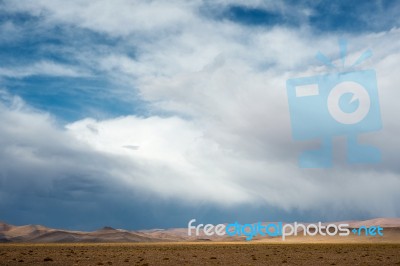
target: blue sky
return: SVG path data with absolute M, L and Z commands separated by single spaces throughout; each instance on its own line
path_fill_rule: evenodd
M 104 93 L 117 87 L 123 87 L 127 85 L 116 83 L 92 65 L 86 65 L 72 55 L 75 49 L 94 50 L 105 50 L 120 51 L 135 59 L 135 45 L 129 45 L 124 42 L 124 38 L 106 35 L 95 31 L 64 24 L 45 24 L 42 17 L 23 11 L 18 11 L 11 12 L 4 7 L 0 17 L 2 25 L 12 25 L 19 30 L 17 36 L 3 35 L 1 43 L 0 58 L 2 68 L 22 67 L 40 61 L 48 61 L 81 68 L 88 74 L 82 76 L 78 74 L 71 77 L 56 74 L 48 75 L 37 73 L 30 75 L 14 77 L 5 77 L 3 82 L 12 94 L 19 95 L 30 104 L 39 109 L 47 111 L 66 121 L 73 121 L 98 114 L 101 118 L 132 114 L 139 114 L 146 115 L 146 102 L 137 97 L 128 101 L 120 97 L 110 98 L 104 97 Z M 370 3 L 363 1 L 352 2 L 342 1 L 325 2 L 291 1 L 284 1 L 270 9 L 253 6 L 247 6 L 236 3 L 213 7 L 211 3 L 204 3 L 198 7 L 200 13 L 205 13 L 208 19 L 227 20 L 249 27 L 269 28 L 279 26 L 294 28 L 309 27 L 314 31 L 322 34 L 336 32 L 343 33 L 351 33 L 380 32 L 398 26 L 396 15 L 396 1 L 377 1 Z M 285 8 L 287 4 L 291 8 Z
M 0 0 L 0 110 L 3 127 L 0 131 L 2 150 L 0 155 L 0 220 L 15 224 L 37 223 L 50 226 L 91 230 L 106 225 L 132 229 L 183 226 L 192 218 L 213 223 L 240 221 L 277 220 L 294 221 L 360 219 L 381 216 L 399 216 L 397 188 L 400 183 L 399 169 L 395 160 L 396 149 L 400 144 L 396 137 L 400 127 L 394 115 L 399 109 L 393 101 L 398 95 L 396 89 L 400 32 L 398 14 L 400 7 L 397 1 L 190 1 L 141 1 L 119 0 L 114 2 L 77 0 L 68 2 L 43 0 L 34 2 Z M 372 49 L 375 55 L 363 67 L 375 68 L 378 73 L 384 129 L 380 135 L 366 138 L 380 147 L 386 156 L 381 164 L 370 166 L 349 166 L 341 161 L 332 169 L 311 171 L 298 169 L 296 158 L 302 146 L 292 141 L 285 87 L 286 78 L 322 73 L 327 70 L 314 58 L 319 50 L 335 61 L 339 59 L 337 40 L 344 37 L 349 42 L 349 60 L 355 60 L 365 49 Z M 339 140 L 338 153 L 343 152 L 343 146 Z
M 24 76 L 12 77 L 5 77 L 3 82 L 12 94 L 19 95 L 30 104 L 35 107 L 49 112 L 66 121 L 72 121 L 95 115 L 96 111 L 107 117 L 132 114 L 141 114 L 145 115 L 146 103 L 137 97 L 128 101 L 120 97 L 112 98 L 102 96 L 115 87 L 123 87 L 127 85 L 115 83 L 93 66 L 82 66 L 82 62 L 70 56 L 72 52 L 79 47 L 89 50 L 109 49 L 115 51 L 119 50 L 135 59 L 135 46 L 125 44 L 123 38 L 110 36 L 94 31 L 68 25 L 58 24 L 44 24 L 40 16 L 21 11 L 10 12 L 5 8 L 1 12 L 1 24 L 6 25 L 12 25 L 19 30 L 19 36 L 11 36 L 3 35 L 1 44 L 0 59 L 2 68 L 22 67 L 40 61 L 48 61 L 80 67 L 89 74 L 85 76 L 75 75 L 68 77 L 61 75 L 46 75 L 39 73 Z M 250 27 L 268 28 L 278 26 L 282 26 L 294 28 L 311 27 L 312 31 L 324 33 L 338 32 L 343 33 L 359 33 L 384 31 L 398 26 L 398 21 L 395 17 L 396 1 L 377 1 L 370 3 L 363 1 L 353 2 L 341 1 L 327 2 L 287 1 L 281 6 L 290 5 L 290 9 L 279 7 L 279 9 L 263 9 L 256 6 L 250 7 L 237 4 L 215 7 L 208 3 L 201 4 L 198 10 L 203 10 L 206 15 L 208 10 L 215 10 L 208 19 L 227 20 Z M 312 15 L 302 13 L 306 8 Z

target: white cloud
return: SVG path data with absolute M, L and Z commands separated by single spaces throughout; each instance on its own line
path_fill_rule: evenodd
M 42 15 L 47 23 L 68 24 L 121 38 L 135 49 L 135 58 L 124 52 L 110 50 L 108 54 L 94 52 L 85 56 L 90 64 L 117 80 L 128 80 L 143 99 L 149 102 L 155 115 L 144 118 L 135 115 L 100 121 L 89 118 L 69 124 L 65 130 L 57 130 L 45 123 L 41 129 L 85 146 L 92 156 L 100 155 L 111 160 L 101 171 L 115 183 L 152 192 L 160 196 L 194 202 L 208 202 L 224 205 L 241 202 L 259 204 L 268 203 L 287 210 L 322 210 L 328 206 L 335 212 L 357 210 L 379 216 L 398 215 L 400 210 L 396 204 L 399 200 L 397 189 L 400 184 L 399 169 L 394 158 L 400 144 L 398 138 L 400 127 L 397 121 L 399 91 L 395 89 L 399 80 L 396 68 L 398 56 L 398 29 L 376 35 L 361 34 L 357 36 L 349 36 L 351 57 L 357 57 L 366 48 L 372 48 L 376 55 L 373 64 L 378 72 L 384 130 L 366 139 L 382 148 L 384 155 L 383 165 L 365 167 L 351 166 L 339 162 L 333 170 L 306 170 L 297 168 L 297 155 L 304 145 L 291 141 L 291 135 L 285 85 L 286 78 L 321 73 L 324 69 L 317 66 L 314 56 L 318 50 L 338 59 L 337 36 L 333 34 L 316 35 L 304 27 L 296 30 L 281 27 L 263 28 L 248 28 L 231 22 L 204 18 L 196 11 L 200 3 L 123 1 L 46 1 L 42 0 L 34 2 L 13 2 L 10 7 Z M 26 75 L 45 73 L 52 75 L 78 75 L 81 71 L 45 63 L 21 70 Z M 27 166 L 37 162 L 32 149 L 20 147 L 12 152 L 26 155 L 14 159 Z M 53 149 L 47 142 L 38 142 L 34 137 L 32 146 Z M 32 133 L 13 138 L 29 141 Z M 19 120 L 19 127 L 25 124 L 36 127 L 26 119 Z M 4 120 L 15 116 L 3 109 Z M 39 130 L 34 136 L 47 135 Z M 7 125 L 2 131 L 11 130 Z
M 17 2 L 11 1 L 7 2 L 7 6 L 8 10 L 17 11 L 27 11 L 35 15 L 42 15 L 50 23 L 58 23 L 77 24 L 81 27 L 100 32 L 107 33 L 114 36 L 123 36 L 131 34 L 133 32 L 151 33 L 154 31 L 161 30 L 173 26 L 178 28 L 186 23 L 193 17 L 192 13 L 192 7 L 197 5 L 200 1 L 183 2 L 179 1 L 170 1 L 166 2 L 154 1 L 143 1 L 117 0 L 112 2 L 105 0 L 98 0 L 94 1 L 80 0 L 64 1 L 58 0 L 54 1 L 40 0 L 34 3 L 29 1 L 23 1 Z
M 49 61 L 42 61 L 26 66 L 12 67 L 4 68 L 0 68 L 0 76 L 7 77 L 16 78 L 20 78 L 39 75 L 48 76 L 78 77 L 86 77 L 90 75 L 88 71 L 82 68 L 68 65 L 65 65 Z

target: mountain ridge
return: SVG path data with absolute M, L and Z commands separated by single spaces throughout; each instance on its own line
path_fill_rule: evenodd
M 116 229 L 107 225 L 94 231 L 84 231 L 56 229 L 40 225 L 22 225 L 20 226 L 8 224 L 5 222 L 0 222 L 0 242 L 5 243 L 19 243 L 23 242 L 32 243 L 68 243 L 91 242 L 95 243 L 108 242 L 112 243 L 125 242 L 171 242 L 194 241 L 243 241 L 245 237 L 241 236 L 230 237 L 228 236 L 206 236 L 203 234 L 196 236 L 187 236 L 187 228 L 151 229 L 139 230 L 135 230 Z M 400 218 L 377 218 L 369 220 L 357 221 L 333 222 L 324 222 L 322 225 L 348 223 L 350 228 L 358 228 L 362 226 L 380 226 L 387 229 L 388 234 L 390 234 L 391 239 L 400 242 Z M 254 241 L 268 241 L 274 238 L 262 238 L 258 236 Z M 304 240 L 307 238 L 301 237 L 296 238 Z

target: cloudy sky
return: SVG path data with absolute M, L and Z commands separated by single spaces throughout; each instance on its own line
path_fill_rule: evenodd
M 91 230 L 106 225 L 131 229 L 183 227 L 194 217 L 200 222 L 312 221 L 341 220 L 400 216 L 400 139 L 399 106 L 400 19 L 400 3 L 396 1 L 293 1 L 197 0 L 190 1 L 80 0 L 48 0 L 22 1 L 1 0 L 0 8 L 0 219 L 13 224 L 41 224 L 54 227 Z M 304 148 L 315 144 L 296 142 L 292 140 L 286 85 L 287 78 L 319 75 L 331 71 L 315 58 L 318 50 L 337 63 L 340 59 L 338 39 L 347 39 L 349 66 L 368 48 L 374 55 L 357 68 L 376 70 L 383 127 L 381 131 L 364 134 L 362 140 L 378 147 L 382 154 L 382 163 L 369 165 L 352 165 L 345 162 L 345 137 L 334 139 L 334 167 L 326 169 L 304 169 L 298 167 L 298 155 Z

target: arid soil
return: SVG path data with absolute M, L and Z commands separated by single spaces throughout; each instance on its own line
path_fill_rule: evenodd
M 207 243 L 181 243 L 126 243 L 104 244 L 83 243 L 77 244 L 0 244 L 0 265 L 400 265 L 400 244 L 300 244 L 245 243 L 217 243 L 213 242 Z

